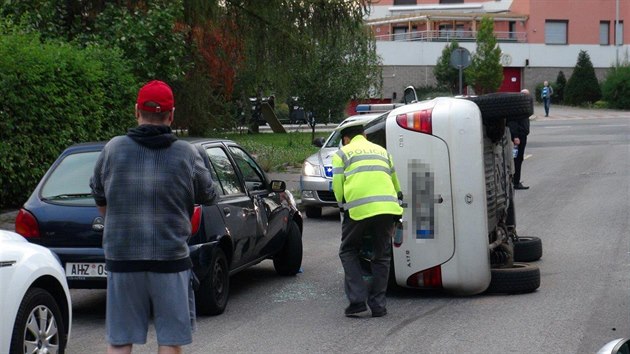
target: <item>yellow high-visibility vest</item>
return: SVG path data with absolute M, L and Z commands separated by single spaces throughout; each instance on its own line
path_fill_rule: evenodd
M 372 216 L 386 214 L 401 215 L 403 211 L 398 202 L 397 194 L 400 190 L 399 182 L 394 167 L 391 156 L 384 148 L 367 140 L 363 135 L 357 135 L 346 145 L 339 149 L 332 159 L 333 173 L 333 191 L 339 206 L 349 211 L 351 219 L 358 221 Z

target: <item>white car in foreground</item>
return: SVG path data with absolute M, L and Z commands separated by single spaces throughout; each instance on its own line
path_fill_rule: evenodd
M 63 353 L 70 335 L 72 316 L 71 298 L 64 271 L 55 255 L 47 248 L 27 242 L 21 235 L 0 229 L 0 353 L 20 354 L 25 353 Z

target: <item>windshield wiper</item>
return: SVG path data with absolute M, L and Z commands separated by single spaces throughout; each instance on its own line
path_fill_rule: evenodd
M 43 197 L 42 200 L 63 200 L 74 199 L 91 198 L 93 194 L 89 193 L 69 193 L 67 194 L 61 194 L 53 196 L 47 197 Z

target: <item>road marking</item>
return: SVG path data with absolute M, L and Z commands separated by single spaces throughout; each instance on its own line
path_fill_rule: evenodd
M 532 154 L 525 154 L 524 156 L 524 160 L 525 160 L 533 156 Z

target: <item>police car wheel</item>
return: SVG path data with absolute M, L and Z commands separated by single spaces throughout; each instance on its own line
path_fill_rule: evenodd
M 306 216 L 309 218 L 320 218 L 322 214 L 322 208 L 320 207 L 307 206 L 305 209 L 306 213 Z

